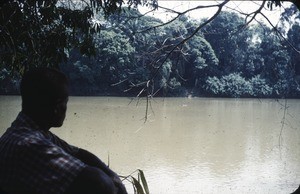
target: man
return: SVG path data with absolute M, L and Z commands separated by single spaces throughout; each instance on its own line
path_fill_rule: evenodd
M 0 188 L 8 193 L 21 194 L 60 194 L 64 193 L 71 194 L 127 194 L 126 190 L 117 174 L 107 167 L 101 160 L 91 153 L 83 149 L 70 145 L 49 131 L 51 127 L 58 127 L 62 126 L 66 113 L 68 97 L 68 84 L 65 75 L 56 70 L 48 68 L 41 68 L 27 72 L 23 77 L 20 88 L 22 99 L 22 110 L 19 114 L 16 119 L 3 135 L 0 139 Z

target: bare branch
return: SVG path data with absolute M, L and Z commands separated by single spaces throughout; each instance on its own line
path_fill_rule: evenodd
M 229 0 L 227 0 L 220 4 L 219 4 L 203 6 L 204 5 L 197 6 L 186 10 L 182 12 L 178 12 L 174 10 L 167 8 L 159 6 L 159 8 L 164 9 L 167 11 L 177 14 L 177 16 L 176 16 L 170 20 L 161 24 L 154 26 L 148 28 L 144 30 L 136 32 L 137 33 L 143 33 L 154 29 L 159 28 L 163 26 L 167 25 L 173 22 L 181 16 L 187 14 L 189 12 L 199 9 L 213 8 L 218 7 L 218 8 L 223 7 L 227 2 L 228 4 Z
M 259 13 L 260 14 L 262 9 L 264 8 L 266 1 L 264 0 L 260 6 L 257 10 L 247 15 L 245 19 L 247 22 L 247 18 L 251 16 L 252 15 L 251 19 L 244 25 L 249 25 L 256 17 Z
M 280 38 L 284 40 L 293 50 L 299 54 L 300 54 L 300 51 L 285 37 L 284 36 L 277 28 L 277 27 L 273 25 L 273 24 L 265 14 L 261 12 L 265 5 L 266 1 L 267 0 L 264 0 L 260 6 L 257 10 L 249 14 L 247 14 L 241 11 L 235 9 L 229 8 L 227 8 L 235 11 L 242 15 L 244 15 L 246 16 L 245 20 L 245 24 L 239 29 L 237 31 L 241 30 L 242 29 L 249 25 L 251 22 L 255 21 L 261 24 L 256 18 L 258 14 L 264 17 L 268 23 Z M 248 17 L 252 17 L 251 18 L 248 22 L 247 19 Z
M 110 85 L 112 86 L 116 86 L 123 83 L 124 82 L 128 80 L 128 79 L 129 78 L 125 79 L 113 84 Z
M 230 0 L 227 0 L 222 3 L 218 5 L 218 9 L 214 15 L 203 23 L 197 27 L 193 33 L 189 36 L 178 43 L 168 52 L 166 57 L 165 58 L 161 63 L 157 69 L 153 76 L 153 78 L 157 76 L 159 70 L 170 56 L 177 47 L 183 44 L 193 37 L 194 35 L 200 31 L 200 29 L 201 29 L 216 18 L 220 13 L 222 9 L 229 1 Z
M 165 48 L 172 47 L 170 51 L 165 55 L 163 57 L 165 58 L 160 62 L 159 66 L 153 66 L 153 64 L 155 64 L 159 62 L 161 58 L 161 56 L 157 57 L 155 61 L 157 62 L 151 63 L 155 70 L 152 76 L 146 83 L 144 87 L 139 93 L 136 97 L 136 99 L 140 97 L 142 93 L 146 92 L 146 109 L 145 113 L 144 122 L 146 122 L 148 118 L 149 107 L 150 99 L 153 95 L 157 94 L 163 87 L 161 87 L 157 90 L 154 93 L 154 87 L 152 81 L 153 83 L 154 78 L 158 75 L 159 71 L 165 63 L 169 58 L 173 52 L 177 49 L 181 50 L 179 47 L 181 46 L 189 40 L 196 34 L 205 26 L 212 21 L 219 15 L 222 10 L 222 8 L 230 1 L 228 0 L 225 1 L 217 5 L 205 6 L 198 6 L 180 13 L 174 18 L 168 22 L 160 25 L 155 26 L 139 32 L 140 33 L 166 25 L 172 22 L 178 18 L 182 15 L 190 11 L 202 8 L 205 8 L 218 7 L 218 9 L 213 16 L 209 18 L 196 28 L 189 36 L 185 38 L 181 37 L 182 39 L 179 43 L 175 44 L 168 45 L 164 45 L 165 41 L 163 43 L 162 47 L 155 51 L 154 52 L 154 53 Z M 152 84 L 152 90 L 150 89 L 151 85 Z
M 284 104 L 285 105 L 282 105 L 283 110 L 284 108 L 283 116 L 281 122 L 281 128 L 278 142 L 279 144 L 279 148 L 282 144 L 282 136 L 284 127 L 286 123 L 286 117 L 288 108 L 287 103 L 287 99 L 285 99 Z
M 299 54 L 300 54 L 300 51 L 288 40 L 287 40 L 277 28 L 277 27 L 274 26 L 268 18 L 267 16 L 266 16 L 262 13 L 260 13 L 268 22 L 272 27 L 273 29 L 279 36 L 280 37 L 296 52 Z

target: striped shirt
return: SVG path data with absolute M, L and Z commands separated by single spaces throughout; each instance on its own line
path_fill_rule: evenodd
M 27 116 L 21 112 L 16 119 L 3 135 L 0 139 L 0 187 L 12 193 L 27 193 L 50 194 L 57 194 L 64 193 L 77 176 L 86 165 L 74 156 L 78 150 L 78 148 L 70 145 L 49 131 L 43 131 Z

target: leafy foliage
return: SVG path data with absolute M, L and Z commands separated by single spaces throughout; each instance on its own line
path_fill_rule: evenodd
M 96 16 L 94 10 L 90 9 L 84 10 L 93 17 L 92 23 L 79 22 L 74 31 L 71 25 L 77 25 L 72 14 L 76 11 L 81 14 L 86 13 L 77 10 L 75 8 L 58 14 L 54 11 L 54 15 L 43 19 L 42 31 L 32 31 L 37 37 L 35 41 L 42 41 L 38 45 L 45 44 L 39 48 L 34 47 L 30 48 L 31 43 L 26 44 L 20 43 L 23 47 L 19 46 L 15 56 L 11 58 L 4 48 L 8 45 L 7 39 L 2 38 L 3 43 L 1 59 L 2 71 L 0 80 L 2 88 L 2 93 L 12 93 L 18 82 L 18 78 L 9 79 L 13 72 L 12 67 L 21 69 L 30 68 L 33 64 L 39 66 L 51 66 L 55 64 L 69 76 L 71 87 L 71 95 L 145 95 L 182 96 L 194 95 L 199 96 L 254 97 L 300 97 L 300 82 L 299 53 L 287 45 L 287 42 L 275 34 L 273 30 L 266 26 L 259 27 L 253 25 L 246 28 L 241 28 L 244 23 L 242 18 L 232 12 L 223 12 L 213 21 L 187 41 L 182 42 L 185 38 L 190 36 L 198 26 L 197 22 L 181 15 L 174 23 L 157 28 L 150 28 L 163 23 L 159 19 L 147 16 L 143 16 L 135 9 L 126 8 L 118 14 L 108 15 L 102 14 Z M 297 19 L 286 30 L 287 40 L 294 43 L 295 47 L 299 50 L 299 23 Z M 66 40 L 60 40 L 65 35 L 54 32 L 57 27 L 64 29 Z M 286 19 L 292 13 L 298 19 L 298 15 L 288 9 L 284 14 Z M 47 41 L 43 38 L 42 33 L 48 36 L 54 31 L 51 41 Z M 7 65 L 12 58 L 17 65 Z M 64 9 L 66 5 L 57 6 L 53 9 Z M 37 55 L 32 48 L 36 49 Z M 39 54 L 45 52 L 44 56 Z M 96 29 L 100 30 L 96 34 Z
M 247 97 L 251 96 L 253 91 L 252 86 L 249 81 L 245 80 L 240 74 L 236 73 L 230 73 L 232 74 L 222 76 L 221 79 L 219 79 L 215 77 L 207 79 L 207 91 L 211 90 L 215 94 L 219 94 L 223 96 L 230 97 Z
M 67 59 L 65 50 L 76 47 L 79 48 L 82 54 L 90 55 L 94 54 L 93 34 L 100 31 L 99 25 L 95 25 L 93 18 L 97 12 L 105 16 L 120 11 L 125 2 L 121 0 L 92 0 L 88 3 L 83 0 L 78 1 L 38 0 L 5 0 L 0 2 L 0 27 L 1 31 L 0 38 L 0 65 L 17 71 L 22 72 L 34 66 L 56 66 Z M 158 6 L 156 0 L 128 0 L 126 5 L 131 6 L 143 5 L 155 7 Z
M 135 171 L 128 176 L 121 177 L 125 180 L 122 181 L 128 181 L 132 184 L 134 192 L 134 194 L 150 194 L 149 188 L 143 171 L 139 169 Z M 136 174 L 137 174 L 137 178 L 133 175 Z

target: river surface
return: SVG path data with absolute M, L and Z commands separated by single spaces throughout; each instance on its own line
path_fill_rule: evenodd
M 127 98 L 101 97 L 70 97 L 67 116 L 63 127 L 51 130 L 69 143 L 89 150 L 97 155 L 113 169 L 120 174 L 127 175 L 138 169 L 142 169 L 147 179 L 151 194 L 183 194 L 238 193 L 287 194 L 297 188 L 300 183 L 300 100 L 243 99 L 173 98 L 154 98 L 149 105 L 146 123 L 144 119 L 146 114 L 146 99 L 134 100 Z M 0 136 L 15 118 L 21 107 L 20 96 L 0 96 Z M 126 184 L 129 192 L 133 193 L 130 184 Z

